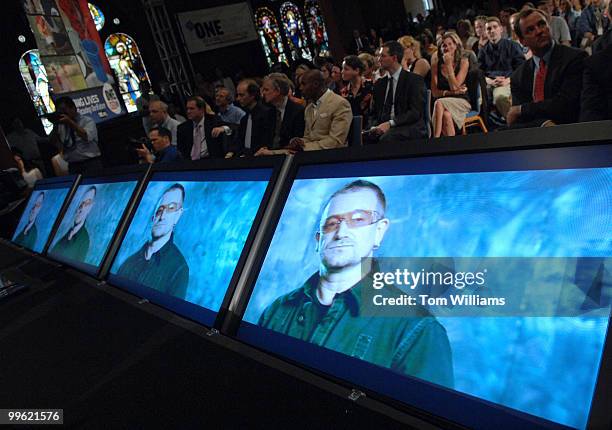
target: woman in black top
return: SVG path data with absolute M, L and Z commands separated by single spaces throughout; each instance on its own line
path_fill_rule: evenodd
M 463 54 L 462 43 L 456 33 L 448 32 L 441 37 L 438 53 L 432 59 L 432 78 L 431 85 L 432 95 L 437 99 L 434 105 L 433 123 L 434 127 L 434 137 L 447 136 L 453 136 L 457 133 L 455 127 L 462 128 L 466 115 L 471 109 L 465 82 L 469 67 L 469 59 Z
M 402 60 L 402 66 L 405 70 L 419 75 L 424 78 L 427 87 L 429 90 L 431 79 L 431 67 L 429 61 L 421 56 L 421 51 L 420 42 L 411 36 L 404 36 L 397 40 L 404 48 L 404 56 Z
M 373 95 L 373 84 L 370 80 L 365 80 L 362 75 L 365 68 L 363 63 L 359 57 L 351 55 L 344 58 L 342 70 L 342 79 L 348 83 L 342 90 L 341 95 L 347 99 L 351 106 L 353 115 L 356 116 L 363 115 L 363 124 L 368 124 L 368 118 L 370 111 L 371 100 Z

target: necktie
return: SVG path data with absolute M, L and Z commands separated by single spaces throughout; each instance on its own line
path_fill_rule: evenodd
M 246 148 L 250 149 L 251 148 L 252 140 L 252 117 L 250 113 L 249 112 L 246 127 L 245 136 L 245 140 L 244 144 Z
M 540 65 L 535 77 L 534 90 L 534 102 L 540 102 L 544 100 L 544 88 L 546 75 L 547 71 L 547 67 L 544 61 L 540 59 Z
M 282 125 L 282 118 L 281 111 L 280 109 L 276 109 L 276 118 L 274 134 L 272 145 L 273 149 L 278 149 L 280 146 L 280 133 Z
M 194 134 L 194 140 L 191 153 L 191 159 L 194 160 L 198 160 L 201 158 L 202 140 L 202 133 L 201 126 L 202 125 L 198 124 L 195 129 Z
M 387 93 L 383 107 L 382 118 L 381 117 L 382 122 L 390 121 L 391 115 L 394 99 L 393 80 L 393 76 L 389 76 L 388 83 L 388 88 Z

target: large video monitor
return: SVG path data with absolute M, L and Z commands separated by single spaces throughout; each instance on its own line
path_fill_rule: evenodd
M 269 162 L 251 163 L 257 167 L 248 168 L 249 163 L 239 162 L 240 168 L 229 167 L 213 170 L 157 171 L 153 173 L 134 214 L 109 272 L 109 282 L 208 326 L 213 325 L 229 288 L 234 285 L 245 255 L 270 193 L 271 181 L 277 169 Z
M 243 341 L 346 381 L 369 392 L 394 399 L 469 428 L 587 427 L 600 372 L 612 301 L 612 144 L 578 147 L 538 149 L 321 164 L 301 163 L 285 193 L 285 205 L 272 219 L 274 227 L 250 283 L 252 290 L 237 336 Z
M 42 253 L 48 241 L 61 210 L 75 181 L 76 176 L 68 176 L 66 177 L 40 180 L 36 184 L 29 198 L 22 216 L 12 239 L 12 242 L 36 253 Z
M 62 262 L 91 275 L 97 275 L 120 223 L 126 213 L 130 200 L 134 197 L 138 183 L 143 178 L 143 172 L 138 172 L 117 174 L 101 177 L 88 177 L 83 179 L 73 196 L 48 249 L 48 256 L 53 259 Z

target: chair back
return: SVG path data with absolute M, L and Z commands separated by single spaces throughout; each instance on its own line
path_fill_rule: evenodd
M 348 138 L 348 146 L 352 147 L 355 146 L 362 146 L 362 138 L 363 120 L 363 116 L 354 116 L 350 128 Z
M 428 137 L 432 137 L 432 131 L 431 108 L 431 100 L 432 94 L 431 90 L 427 89 L 426 92 L 425 99 L 424 114 L 424 118 L 426 129 L 427 129 Z

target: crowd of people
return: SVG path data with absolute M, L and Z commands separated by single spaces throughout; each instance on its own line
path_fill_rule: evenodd
M 148 140 L 135 150 L 143 163 L 154 163 L 211 158 L 226 158 L 283 154 L 344 147 L 353 142 L 368 144 L 391 142 L 399 144 L 420 138 L 450 136 L 466 132 L 466 118 L 481 117 L 482 130 L 550 126 L 581 121 L 612 119 L 612 96 L 610 70 L 612 51 L 612 2 L 604 0 L 545 0 L 536 4 L 527 3 L 519 10 L 504 7 L 497 16 L 477 15 L 473 7 L 445 18 L 438 14 L 408 20 L 407 33 L 387 41 L 373 30 L 367 34 L 354 30 L 349 54 L 340 63 L 329 57 L 297 62 L 292 68 L 283 63 L 275 64 L 267 76 L 232 80 L 217 69 L 214 85 L 197 85 L 196 94 L 188 98 L 184 107 L 185 119 L 178 114 L 176 103 L 145 90 L 137 103 Z M 95 126 L 76 113 L 68 98 L 58 101 L 59 122 L 52 135 L 70 172 L 79 173 L 97 165 L 100 154 Z M 349 135 L 356 121 L 360 122 L 362 133 Z

